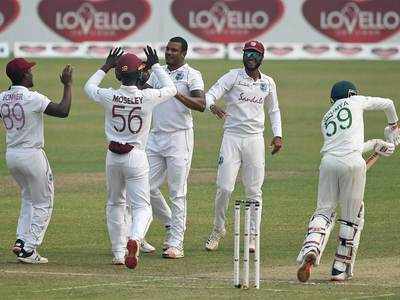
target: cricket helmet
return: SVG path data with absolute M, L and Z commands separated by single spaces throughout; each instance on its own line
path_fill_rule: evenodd
M 356 95 L 358 94 L 358 90 L 354 84 L 348 81 L 340 81 L 336 83 L 332 86 L 331 93 L 331 100 L 334 102 L 340 99 L 347 98 L 351 96 Z

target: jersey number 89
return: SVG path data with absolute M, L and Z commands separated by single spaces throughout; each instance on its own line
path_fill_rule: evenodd
M 336 120 L 332 120 L 328 122 L 325 123 L 326 136 L 330 137 L 336 134 L 338 127 L 341 129 L 347 129 L 351 127 L 352 123 L 352 116 L 351 111 L 347 108 L 341 108 L 337 113 L 337 122 Z
M 16 130 L 20 130 L 24 127 L 25 123 L 25 115 L 24 110 L 21 104 L 20 103 L 16 103 L 12 106 L 10 108 L 10 105 L 6 103 L 3 103 L 0 109 L 0 113 L 3 120 L 4 125 L 7 130 L 11 130 L 15 125 Z

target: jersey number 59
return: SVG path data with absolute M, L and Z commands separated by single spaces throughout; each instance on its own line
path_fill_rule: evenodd
M 351 127 L 352 123 L 352 116 L 351 111 L 347 108 L 341 108 L 337 113 L 337 122 L 336 120 L 332 120 L 328 122 L 325 122 L 325 126 L 326 134 L 329 137 L 335 135 L 338 129 L 338 127 L 341 129 L 347 129 Z
M 118 127 L 114 125 L 114 129 L 118 132 L 122 132 L 123 131 L 127 128 L 133 134 L 137 134 L 141 129 L 143 124 L 143 120 L 139 114 L 134 114 L 135 111 L 140 111 L 142 107 L 133 107 L 130 111 L 128 116 L 127 117 L 121 114 L 117 113 L 116 109 L 120 109 L 124 110 L 125 106 L 119 105 L 114 105 L 112 109 L 112 114 L 113 118 L 116 118 L 121 120 L 122 121 L 122 125 L 119 129 Z M 137 127 L 136 128 L 132 128 L 132 121 L 135 120 L 137 121 L 134 123 L 138 123 Z

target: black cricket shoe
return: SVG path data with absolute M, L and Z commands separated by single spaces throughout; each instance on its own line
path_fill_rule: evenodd
M 17 260 L 24 263 L 33 264 L 44 264 L 48 263 L 48 259 L 44 257 L 41 257 L 37 251 L 36 250 L 30 251 L 32 252 L 27 252 L 23 249 L 22 249 L 17 258 Z

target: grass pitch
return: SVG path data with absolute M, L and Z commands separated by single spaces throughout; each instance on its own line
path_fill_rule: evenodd
M 5 148 L 4 127 L 0 126 L 0 252 L 0 299 L 120 299 L 138 297 L 145 299 L 221 298 L 300 299 L 400 299 L 400 235 L 398 195 L 398 168 L 400 157 L 398 153 L 389 158 L 381 159 L 368 173 L 365 197 L 366 211 L 366 222 L 360 245 L 354 279 L 345 284 L 333 284 L 328 281 L 331 263 L 336 245 L 337 226 L 332 235 L 320 267 L 315 270 L 308 285 L 297 283 L 295 259 L 302 243 L 308 221 L 315 207 L 319 155 L 322 139 L 319 126 L 323 113 L 328 109 L 330 88 L 334 82 L 345 79 L 355 82 L 363 94 L 394 98 L 399 114 L 399 62 L 265 61 L 262 70 L 276 79 L 283 122 L 284 150 L 277 156 L 267 156 L 267 175 L 263 189 L 264 206 L 261 235 L 261 259 L 262 281 L 260 290 L 237 290 L 232 287 L 233 266 L 232 201 L 228 216 L 228 233 L 219 250 L 213 253 L 204 252 L 204 242 L 211 230 L 217 160 L 222 133 L 222 122 L 207 113 L 194 113 L 195 125 L 195 148 L 188 188 L 188 222 L 185 246 L 186 258 L 179 260 L 166 260 L 161 258 L 161 247 L 165 231 L 156 219 L 146 238 L 159 249 L 154 256 L 142 255 L 138 268 L 134 270 L 112 266 L 110 248 L 105 221 L 105 183 L 104 170 L 106 148 L 102 108 L 86 98 L 83 91 L 85 80 L 103 63 L 98 60 L 39 60 L 34 70 L 35 89 L 58 101 L 62 90 L 58 75 L 64 65 L 70 62 L 74 67 L 73 103 L 70 117 L 66 120 L 45 117 L 45 147 L 55 178 L 55 205 L 52 220 L 40 251 L 51 262 L 46 266 L 19 265 L 10 250 L 15 238 L 16 223 L 19 211 L 19 191 L 6 168 L 4 156 Z M 189 63 L 201 71 L 207 88 L 220 76 L 232 68 L 242 67 L 240 62 L 221 60 L 217 61 L 193 61 Z M 366 113 L 366 138 L 382 137 L 386 119 L 383 113 Z M 242 185 L 238 182 L 232 200 L 242 199 L 244 195 Z M 111 71 L 102 85 L 118 86 Z M 0 79 L 1 90 L 9 87 L 5 73 Z M 272 138 L 267 118 L 266 143 Z M 0 70 L 5 69 L 6 60 L 0 60 Z

